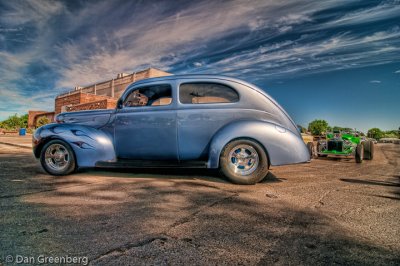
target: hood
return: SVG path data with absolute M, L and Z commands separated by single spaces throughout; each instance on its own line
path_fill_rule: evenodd
M 74 112 L 70 112 L 62 113 L 56 116 L 56 123 L 62 123 L 77 124 L 91 126 L 97 128 L 104 126 L 109 121 L 111 116 L 115 111 L 114 109 L 103 109 L 99 110 L 81 111 Z

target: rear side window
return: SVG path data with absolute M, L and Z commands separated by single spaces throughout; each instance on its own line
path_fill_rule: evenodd
M 179 98 L 180 102 L 186 104 L 198 104 L 221 103 L 230 103 L 239 101 L 239 96 L 237 92 L 233 89 L 225 85 L 213 83 L 186 83 L 180 85 Z

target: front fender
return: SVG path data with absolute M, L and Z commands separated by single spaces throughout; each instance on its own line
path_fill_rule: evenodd
M 113 143 L 113 137 L 109 134 L 101 130 L 87 126 L 67 123 L 65 124 L 49 124 L 37 129 L 33 137 L 34 154 L 38 157 L 38 150 L 46 142 L 50 139 L 59 139 L 68 143 L 74 151 L 78 166 L 79 167 L 94 167 L 96 162 L 101 161 L 113 161 L 116 159 L 116 155 Z
M 299 135 L 287 129 L 273 123 L 257 121 L 240 121 L 229 124 L 218 131 L 213 138 L 210 145 L 208 165 L 208 168 L 218 168 L 220 155 L 225 145 L 234 139 L 243 138 L 250 138 L 259 142 L 265 149 L 269 158 L 271 165 L 282 165 L 306 162 L 310 160 L 309 152 L 305 144 Z

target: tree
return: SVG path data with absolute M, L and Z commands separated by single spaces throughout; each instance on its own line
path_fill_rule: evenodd
M 368 134 L 367 132 L 368 137 L 373 138 L 378 140 L 383 137 L 384 137 L 384 132 L 378 128 L 372 128 L 368 130 Z
M 42 126 L 50 123 L 50 121 L 46 116 L 42 116 L 38 118 L 36 123 L 36 127 L 40 127 Z
M 24 114 L 26 115 L 22 115 L 20 118 L 20 125 L 19 123 L 20 128 L 27 128 L 28 126 L 28 114 Z
M 388 138 L 398 138 L 397 130 L 388 130 L 390 131 L 385 131 L 383 135 L 383 137 Z
M 28 116 L 27 114 L 20 117 L 16 114 L 9 116 L 7 119 L 1 122 L 0 123 L 0 127 L 9 130 L 15 130 L 19 128 L 25 128 L 27 125 Z
M 15 114 L 11 116 L 6 120 L 6 125 L 11 129 L 17 129 L 19 127 L 20 121 L 20 120 L 17 114 Z
M 398 138 L 397 134 L 389 133 L 385 133 L 384 136 L 386 138 Z
M 333 126 L 332 131 L 341 131 L 344 129 L 342 127 L 338 126 Z
M 308 128 L 309 131 L 314 135 L 320 135 L 325 132 L 327 131 L 329 125 L 328 124 L 325 120 L 319 120 L 317 119 L 309 123 Z

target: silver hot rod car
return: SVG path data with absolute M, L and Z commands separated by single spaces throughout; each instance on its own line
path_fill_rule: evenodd
M 262 180 L 267 174 L 270 165 L 280 165 L 306 162 L 310 160 L 310 155 L 294 122 L 280 105 L 261 89 L 244 81 L 228 77 L 207 75 L 177 75 L 139 81 L 130 85 L 120 98 L 115 109 L 61 113 L 56 118 L 56 123 L 46 125 L 36 130 L 33 136 L 33 145 L 34 155 L 39 158 L 44 170 L 53 175 L 67 175 L 80 168 L 95 167 L 194 167 L 219 168 L 222 174 L 233 182 L 241 184 L 253 184 Z

